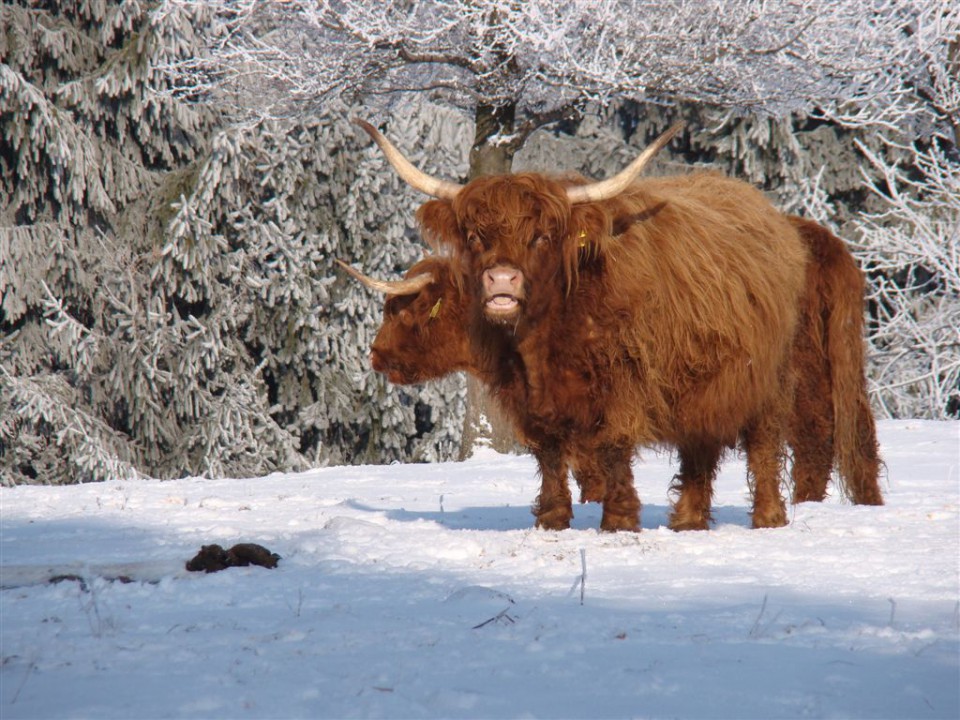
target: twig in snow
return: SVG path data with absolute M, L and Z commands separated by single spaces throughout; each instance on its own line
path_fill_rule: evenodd
M 298 598 L 295 608 L 288 600 L 286 603 L 289 609 L 294 613 L 295 617 L 300 618 L 301 616 L 303 604 L 303 588 L 299 587 L 297 594 Z
M 87 616 L 88 622 L 90 625 L 92 636 L 98 639 L 102 638 L 107 624 L 101 615 L 98 600 L 97 592 L 94 582 L 87 586 L 81 585 L 81 606 Z M 82 595 L 85 591 L 88 595 L 88 600 L 84 602 Z
M 782 610 L 778 611 L 769 621 L 763 621 L 769 596 L 765 594 L 760 611 L 750 632 L 749 637 L 757 639 L 762 638 L 768 635 L 768 632 L 780 618 L 782 614 Z M 785 630 L 789 635 L 789 627 Z
M 888 598 L 888 602 L 891 604 L 890 615 L 888 625 L 892 627 L 894 624 L 894 620 L 896 608 L 896 601 L 892 598 Z
M 27 667 L 25 674 L 11 700 L 10 704 L 13 705 L 17 702 L 20 694 L 36 666 L 36 662 L 32 659 Z
M 755 638 L 760 636 L 760 626 L 761 620 L 765 612 L 768 600 L 768 594 L 765 594 L 762 603 L 759 613 L 749 633 L 749 637 Z
M 474 630 L 479 629 L 491 623 L 503 621 L 507 624 L 513 624 L 517 621 L 508 614 L 509 608 L 506 608 L 496 615 L 488 619 L 473 627 Z

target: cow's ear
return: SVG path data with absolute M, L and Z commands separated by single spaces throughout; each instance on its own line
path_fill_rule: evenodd
M 587 203 L 572 206 L 571 217 L 568 233 L 567 245 L 568 251 L 577 254 L 584 253 L 593 254 L 599 251 L 611 233 L 612 218 L 607 210 L 601 205 L 597 203 Z
M 417 212 L 417 220 L 421 227 L 425 241 L 436 252 L 440 252 L 444 247 L 462 251 L 464 243 L 451 203 L 446 200 L 431 200 L 422 205 Z
M 655 223 L 658 216 L 666 206 L 666 201 L 661 201 L 640 209 L 632 208 L 620 212 L 613 216 L 611 231 L 611 235 L 615 238 L 629 231 L 641 223 Z

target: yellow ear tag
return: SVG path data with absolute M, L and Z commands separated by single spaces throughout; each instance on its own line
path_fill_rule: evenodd
M 441 307 L 442 297 L 436 301 L 429 314 L 429 319 L 434 319 L 439 313 Z
M 586 247 L 587 243 L 586 240 L 587 234 L 585 230 L 581 230 L 579 234 L 580 241 L 579 243 L 579 247 L 582 248 Z

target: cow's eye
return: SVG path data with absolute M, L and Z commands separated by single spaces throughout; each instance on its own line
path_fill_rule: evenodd
M 467 244 L 471 252 L 478 254 L 482 253 L 485 249 L 483 242 L 477 233 L 473 231 L 469 231 L 467 234 Z

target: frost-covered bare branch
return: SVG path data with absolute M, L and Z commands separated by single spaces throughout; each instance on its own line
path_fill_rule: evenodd
M 754 0 L 732 3 L 721 0 L 676 0 L 667 3 L 614 0 L 391 0 L 381 3 L 261 0 L 204 2 L 219 21 L 202 58 L 174 68 L 187 85 L 196 80 L 198 66 L 207 69 L 205 91 L 255 111 L 287 114 L 308 111 L 337 96 L 388 107 L 390 92 L 439 91 L 447 101 L 467 107 L 516 103 L 521 119 L 577 102 L 605 103 L 626 98 L 642 101 L 691 101 L 780 116 L 793 112 L 819 112 L 852 125 L 898 126 L 921 111 L 910 89 L 929 65 L 940 60 L 943 33 L 951 31 L 940 0 Z M 168 0 L 164 5 L 184 4 L 191 0 Z
M 960 412 L 960 162 L 946 157 L 941 147 L 912 148 L 908 169 L 894 164 L 859 143 L 860 148 L 880 180 L 869 185 L 883 203 L 883 210 L 863 215 L 857 222 L 861 257 L 873 277 L 869 299 L 875 318 L 870 336 L 873 392 L 887 416 L 921 416 L 946 417 Z

